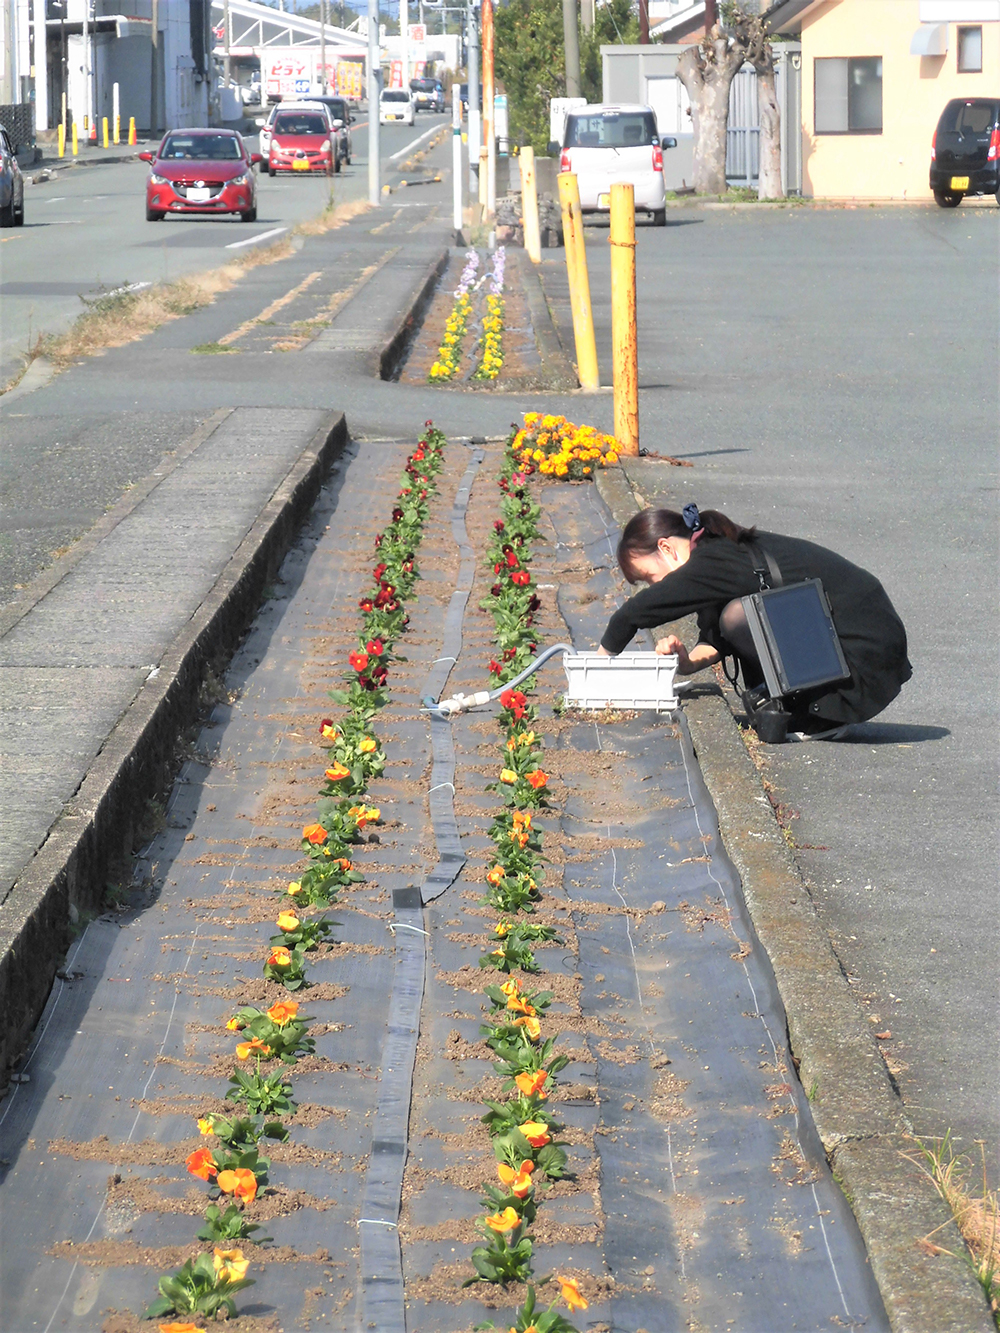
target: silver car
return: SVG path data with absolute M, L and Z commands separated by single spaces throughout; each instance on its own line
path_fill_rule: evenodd
M 6 130 L 0 127 L 0 227 L 22 226 L 24 221 L 24 180 L 10 139 Z

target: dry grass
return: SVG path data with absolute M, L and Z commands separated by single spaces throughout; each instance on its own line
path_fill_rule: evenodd
M 983 1290 L 998 1327 L 1000 1329 L 1000 1193 L 989 1188 L 986 1171 L 984 1145 L 980 1143 L 982 1179 L 967 1154 L 955 1154 L 949 1131 L 942 1139 L 928 1142 L 916 1138 L 919 1153 L 912 1156 L 903 1154 L 926 1174 L 948 1205 L 968 1249 L 967 1258 Z M 922 1239 L 921 1246 L 932 1252 L 948 1252 L 935 1243 L 933 1232 Z
M 229 290 L 249 271 L 259 266 L 280 261 L 293 253 L 295 235 L 320 235 L 341 226 L 370 207 L 367 201 L 353 201 L 342 205 L 326 208 L 318 217 L 306 221 L 271 245 L 254 247 L 219 268 L 139 290 L 115 290 L 88 302 L 88 308 L 64 334 L 40 336 L 30 350 L 26 365 L 38 357 L 44 357 L 60 370 L 87 356 L 139 340 L 164 324 L 211 304 L 219 294 Z M 15 381 L 5 388 L 14 388 Z

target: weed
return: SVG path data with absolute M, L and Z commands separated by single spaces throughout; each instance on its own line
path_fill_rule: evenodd
M 134 846 L 138 849 L 148 844 L 161 832 L 166 828 L 165 805 L 160 801 L 154 798 L 150 798 L 145 801 L 142 816 L 135 832 Z
M 103 900 L 104 906 L 111 910 L 116 911 L 128 905 L 130 901 L 130 889 L 126 884 L 111 882 L 106 882 Z
M 190 348 L 193 354 L 209 355 L 222 354 L 235 354 L 237 349 L 224 346 L 217 342 L 209 342 L 211 343 L 200 344 Z
M 902 1154 L 929 1178 L 950 1209 L 967 1248 L 965 1257 L 981 1286 L 999 1329 L 1000 1327 L 1000 1193 L 989 1188 L 986 1171 L 984 1143 L 980 1142 L 982 1179 L 973 1181 L 972 1164 L 967 1154 L 956 1154 L 949 1129 L 943 1138 L 927 1142 L 915 1137 L 919 1155 Z M 934 1231 L 922 1238 L 922 1247 L 931 1252 L 953 1253 L 933 1243 Z
M 819 1088 L 819 1079 L 814 1079 L 807 1093 L 807 1099 L 810 1104 L 814 1103 L 818 1100 Z

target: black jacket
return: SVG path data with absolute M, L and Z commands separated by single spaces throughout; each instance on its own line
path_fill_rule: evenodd
M 757 534 L 758 544 L 775 558 L 786 584 L 812 578 L 821 578 L 851 674 L 851 681 L 812 690 L 798 701 L 812 713 L 835 722 L 864 721 L 885 709 L 911 675 L 904 626 L 877 578 L 828 549 L 801 539 L 762 532 Z M 639 629 L 651 629 L 690 614 L 697 615 L 700 640 L 727 654 L 733 651 L 719 633 L 719 616 L 728 602 L 760 590 L 748 547 L 706 533 L 696 544 L 687 563 L 631 598 L 611 617 L 601 643 L 613 655 L 621 652 Z

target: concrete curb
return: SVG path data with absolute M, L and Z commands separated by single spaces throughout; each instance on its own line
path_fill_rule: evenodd
M 721 837 L 740 877 L 754 928 L 769 958 L 786 1012 L 791 1049 L 828 1161 L 856 1216 L 894 1333 L 996 1333 L 982 1290 L 964 1258 L 966 1248 L 949 1209 L 917 1167 L 901 1155 L 915 1148 L 906 1135 L 905 1109 L 830 942 L 724 697 L 713 684 L 685 695 L 685 712 L 702 774 L 717 811 Z M 625 471 L 599 473 L 597 487 L 620 525 L 638 508 Z M 933 1231 L 935 1243 L 952 1254 L 926 1255 L 918 1246 L 919 1239 Z
M 0 1081 L 21 1053 L 43 1009 L 73 922 L 99 906 L 107 869 L 117 856 L 131 851 L 133 833 L 145 801 L 158 790 L 179 734 L 195 715 L 205 666 L 231 654 L 256 612 L 262 596 L 319 493 L 326 471 L 347 444 L 345 416 L 333 413 L 299 456 L 198 608 L 112 730 L 74 797 L 66 805 L 43 845 L 11 889 L 0 916 L 0 1006 L 6 1018 L 0 1036 Z
M 549 389 L 562 392 L 578 390 L 579 383 L 574 370 L 561 344 L 546 296 L 536 269 L 525 251 L 511 247 L 510 252 L 520 274 L 542 364 L 542 375 Z
M 395 332 L 379 351 L 377 357 L 377 376 L 384 381 L 393 379 L 404 360 L 409 341 L 418 327 L 431 300 L 437 283 L 447 266 L 450 258 L 450 250 L 444 249 L 430 264 Z

